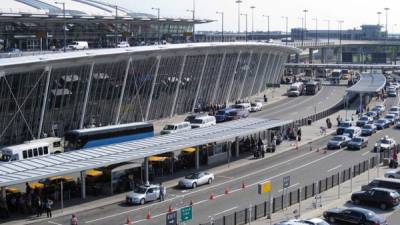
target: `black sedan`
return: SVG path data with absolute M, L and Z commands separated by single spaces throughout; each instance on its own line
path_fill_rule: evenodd
M 382 188 L 372 188 L 371 190 L 365 191 L 361 191 L 353 193 L 351 197 L 352 202 L 353 202 L 358 205 L 363 204 L 367 204 L 371 205 L 378 206 L 383 210 L 385 210 L 389 208 L 392 208 L 398 205 L 400 200 L 400 196 L 398 192 L 394 190 Z
M 323 214 L 324 218 L 328 220 L 330 223 L 335 224 L 339 222 L 350 224 L 361 225 L 387 225 L 387 223 L 385 219 L 381 216 L 374 213 L 373 211 L 361 208 L 355 207 L 351 207 L 353 208 L 342 209 L 344 208 L 338 208 L 330 209 L 324 212 Z

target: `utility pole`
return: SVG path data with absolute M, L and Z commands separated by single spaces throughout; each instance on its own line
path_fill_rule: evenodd
M 221 41 L 224 42 L 224 12 L 220 11 L 221 12 L 217 11 L 216 13 L 221 15 Z
M 378 11 L 377 13 L 378 17 L 378 25 L 382 24 L 381 23 L 381 16 L 382 12 Z
M 285 36 L 286 36 L 285 41 L 286 39 L 285 45 L 288 45 L 288 17 L 286 16 L 285 18 L 284 16 L 281 18 L 285 19 L 286 27 L 285 25 L 286 29 Z
M 193 42 L 196 42 L 195 31 L 195 11 L 196 13 L 195 6 L 195 0 L 193 0 L 193 9 L 191 10 L 188 9 L 187 11 L 192 13 L 193 27 L 192 34 L 192 38 Z
M 342 25 L 344 22 L 343 20 L 339 20 L 338 22 L 339 30 L 339 44 L 340 54 L 338 60 L 340 64 L 342 61 Z
M 115 47 L 119 46 L 118 45 L 118 20 L 117 22 L 118 18 L 118 6 L 119 5 L 115 4 L 115 9 L 116 13 L 115 20 Z
M 268 43 L 270 39 L 271 39 L 270 34 L 270 16 L 268 15 L 263 15 L 263 17 L 267 18 L 267 33 Z
M 251 36 L 252 34 L 252 40 L 254 40 L 254 10 L 256 7 L 255 6 L 251 6 L 250 8 L 252 12 L 252 31 Z
M 330 43 L 330 20 L 324 20 L 327 22 L 328 26 L 328 46 Z
M 307 30 L 307 16 L 308 10 L 306 9 L 303 10 L 304 16 L 304 29 L 302 37 L 302 46 L 304 46 L 304 41 L 306 40 Z
M 157 15 L 158 29 L 158 45 L 162 44 L 161 43 L 160 27 L 160 8 L 152 8 L 152 10 L 156 10 L 157 11 Z
M 245 32 L 245 40 L 247 43 L 248 39 L 248 14 L 246 13 L 244 13 L 239 15 L 244 16 L 245 16 L 246 31 Z
M 240 0 L 237 0 L 235 1 L 238 5 L 238 35 L 240 35 L 240 19 L 241 15 L 240 4 L 244 1 Z
M 315 20 L 315 30 L 316 28 L 315 33 L 315 44 L 317 47 L 318 37 L 318 18 L 317 18 L 312 19 Z
M 385 24 L 386 28 L 386 30 L 385 28 L 386 32 L 386 41 L 388 38 L 388 11 L 391 9 L 387 7 L 385 8 L 384 8 L 386 15 L 386 26 Z
M 55 4 L 57 4 L 62 5 L 63 13 L 63 24 L 64 22 L 63 27 L 63 34 L 64 38 L 63 36 L 64 42 L 63 51 L 66 52 L 66 44 L 67 46 L 66 39 L 67 39 L 66 36 L 67 27 L 66 26 L 66 17 L 65 2 L 55 2 Z

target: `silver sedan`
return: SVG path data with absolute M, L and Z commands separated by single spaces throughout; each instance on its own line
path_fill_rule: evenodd
M 187 176 L 179 181 L 179 187 L 184 188 L 195 188 L 198 186 L 206 184 L 211 184 L 214 180 L 214 174 L 207 172 L 196 172 Z

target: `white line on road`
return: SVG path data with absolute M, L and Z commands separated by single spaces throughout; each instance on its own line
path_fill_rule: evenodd
M 222 211 L 218 213 L 214 214 L 214 216 L 217 216 L 225 213 L 231 211 L 238 208 L 236 207 L 238 206 L 234 207 L 233 207 L 229 209 Z
M 335 170 L 343 166 L 342 164 L 341 164 L 337 166 L 328 170 L 327 172 L 330 172 Z
M 216 177 L 219 177 L 227 179 L 234 179 L 234 177 L 223 176 L 221 175 L 216 175 Z
M 285 189 L 289 189 L 299 185 L 301 183 L 297 183 L 293 185 L 292 185 Z M 278 191 L 281 192 L 284 190 L 282 189 L 280 190 Z
M 370 153 L 368 150 L 367 152 L 363 153 L 362 156 L 364 156 Z
M 56 225 L 63 225 L 52 221 L 48 221 L 48 223 Z

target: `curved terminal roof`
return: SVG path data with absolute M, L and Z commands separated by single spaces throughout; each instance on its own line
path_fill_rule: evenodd
M 292 121 L 272 120 L 249 118 L 216 125 L 211 127 L 194 129 L 187 132 L 177 134 L 165 135 L 117 144 L 94 148 L 46 156 L 12 162 L 0 163 L 0 187 L 4 187 L 8 186 L 41 179 L 53 176 L 66 175 L 73 173 L 125 162 L 141 159 L 156 155 L 179 150 L 189 147 L 202 145 L 215 142 L 227 141 L 237 137 L 244 136 L 260 132 L 290 123 Z
M 386 79 L 384 75 L 383 74 L 375 73 L 362 73 L 361 76 L 360 80 L 354 85 L 346 90 L 347 92 L 358 93 L 375 93 L 380 91 L 384 88 L 386 83 Z

